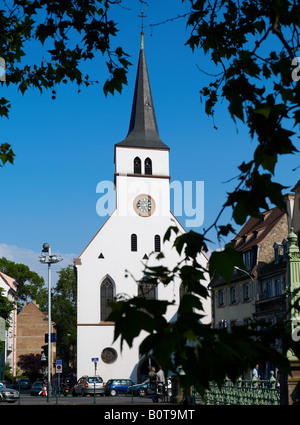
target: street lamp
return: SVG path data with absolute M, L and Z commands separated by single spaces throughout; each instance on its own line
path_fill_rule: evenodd
M 252 282 L 254 282 L 254 279 L 253 278 L 250 274 L 250 273 L 245 270 L 240 268 L 236 266 L 234 266 L 234 269 L 238 271 L 242 272 L 249 276 Z
M 60 255 L 51 255 L 51 248 L 48 243 L 44 243 L 43 248 L 41 252 L 41 257 L 39 257 L 39 261 L 43 264 L 48 264 L 48 375 L 47 398 L 47 402 L 49 402 L 51 383 L 51 325 L 51 264 L 57 263 L 63 260 Z

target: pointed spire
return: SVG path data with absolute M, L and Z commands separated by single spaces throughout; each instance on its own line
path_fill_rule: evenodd
M 141 37 L 141 45 L 136 80 L 131 116 L 128 134 L 124 140 L 117 144 L 117 146 L 126 146 L 131 147 L 169 149 L 169 147 L 162 142 L 159 135 L 153 102 L 144 50 L 144 34 L 142 30 Z

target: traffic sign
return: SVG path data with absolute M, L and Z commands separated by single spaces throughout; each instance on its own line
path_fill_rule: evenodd
M 92 358 L 91 361 L 94 362 L 99 362 L 99 358 Z
M 62 366 L 60 365 L 56 365 L 56 373 L 62 373 Z
M 50 342 L 56 342 L 56 333 L 51 333 L 50 338 Z M 48 343 L 48 334 L 49 333 L 45 334 L 45 343 Z

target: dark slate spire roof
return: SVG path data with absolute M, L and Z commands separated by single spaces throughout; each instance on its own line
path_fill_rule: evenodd
M 162 142 L 159 135 L 158 130 L 152 96 L 147 68 L 144 50 L 143 32 L 142 34 L 141 43 L 137 74 L 132 109 L 129 130 L 126 138 L 122 141 L 116 144 L 116 146 L 147 148 L 169 149 L 169 147 Z

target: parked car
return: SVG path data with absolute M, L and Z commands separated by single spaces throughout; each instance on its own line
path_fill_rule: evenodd
M 7 388 L 12 388 L 13 386 L 9 381 L 5 380 L 0 380 L 0 384 L 4 384 L 2 385 L 5 386 Z
M 0 403 L 3 402 L 12 402 L 12 403 L 17 401 L 19 397 L 19 392 L 11 388 L 6 388 L 1 382 L 0 385 Z
M 127 389 L 132 386 L 133 386 L 133 382 L 129 379 L 111 379 L 109 380 L 108 380 L 105 386 L 105 395 L 108 395 L 115 396 L 119 394 L 127 394 Z
M 145 381 L 139 384 L 136 384 L 131 387 L 128 388 L 127 392 L 130 396 L 132 394 L 135 396 L 143 396 L 149 395 L 151 394 L 150 383 L 150 379 L 146 379 Z M 165 388 L 165 392 L 170 396 L 172 395 L 171 382 L 170 378 L 167 379 L 168 384 Z M 158 394 L 160 394 L 160 388 L 158 388 Z
M 15 381 L 14 388 L 18 390 L 26 390 L 31 388 L 31 384 L 29 379 L 25 378 L 21 378 Z
M 77 382 L 73 389 L 72 394 L 74 396 L 82 395 L 83 396 L 89 395 L 93 396 L 95 392 L 95 394 L 104 395 L 104 393 L 105 387 L 104 389 L 105 384 L 100 376 L 82 376 Z
M 31 387 L 31 396 L 40 395 L 43 390 L 43 382 L 41 381 L 37 381 L 33 383 Z
M 132 394 L 135 396 L 145 396 L 149 394 L 150 394 L 150 379 L 146 379 L 144 382 L 130 386 L 127 390 L 127 394 L 131 395 Z

